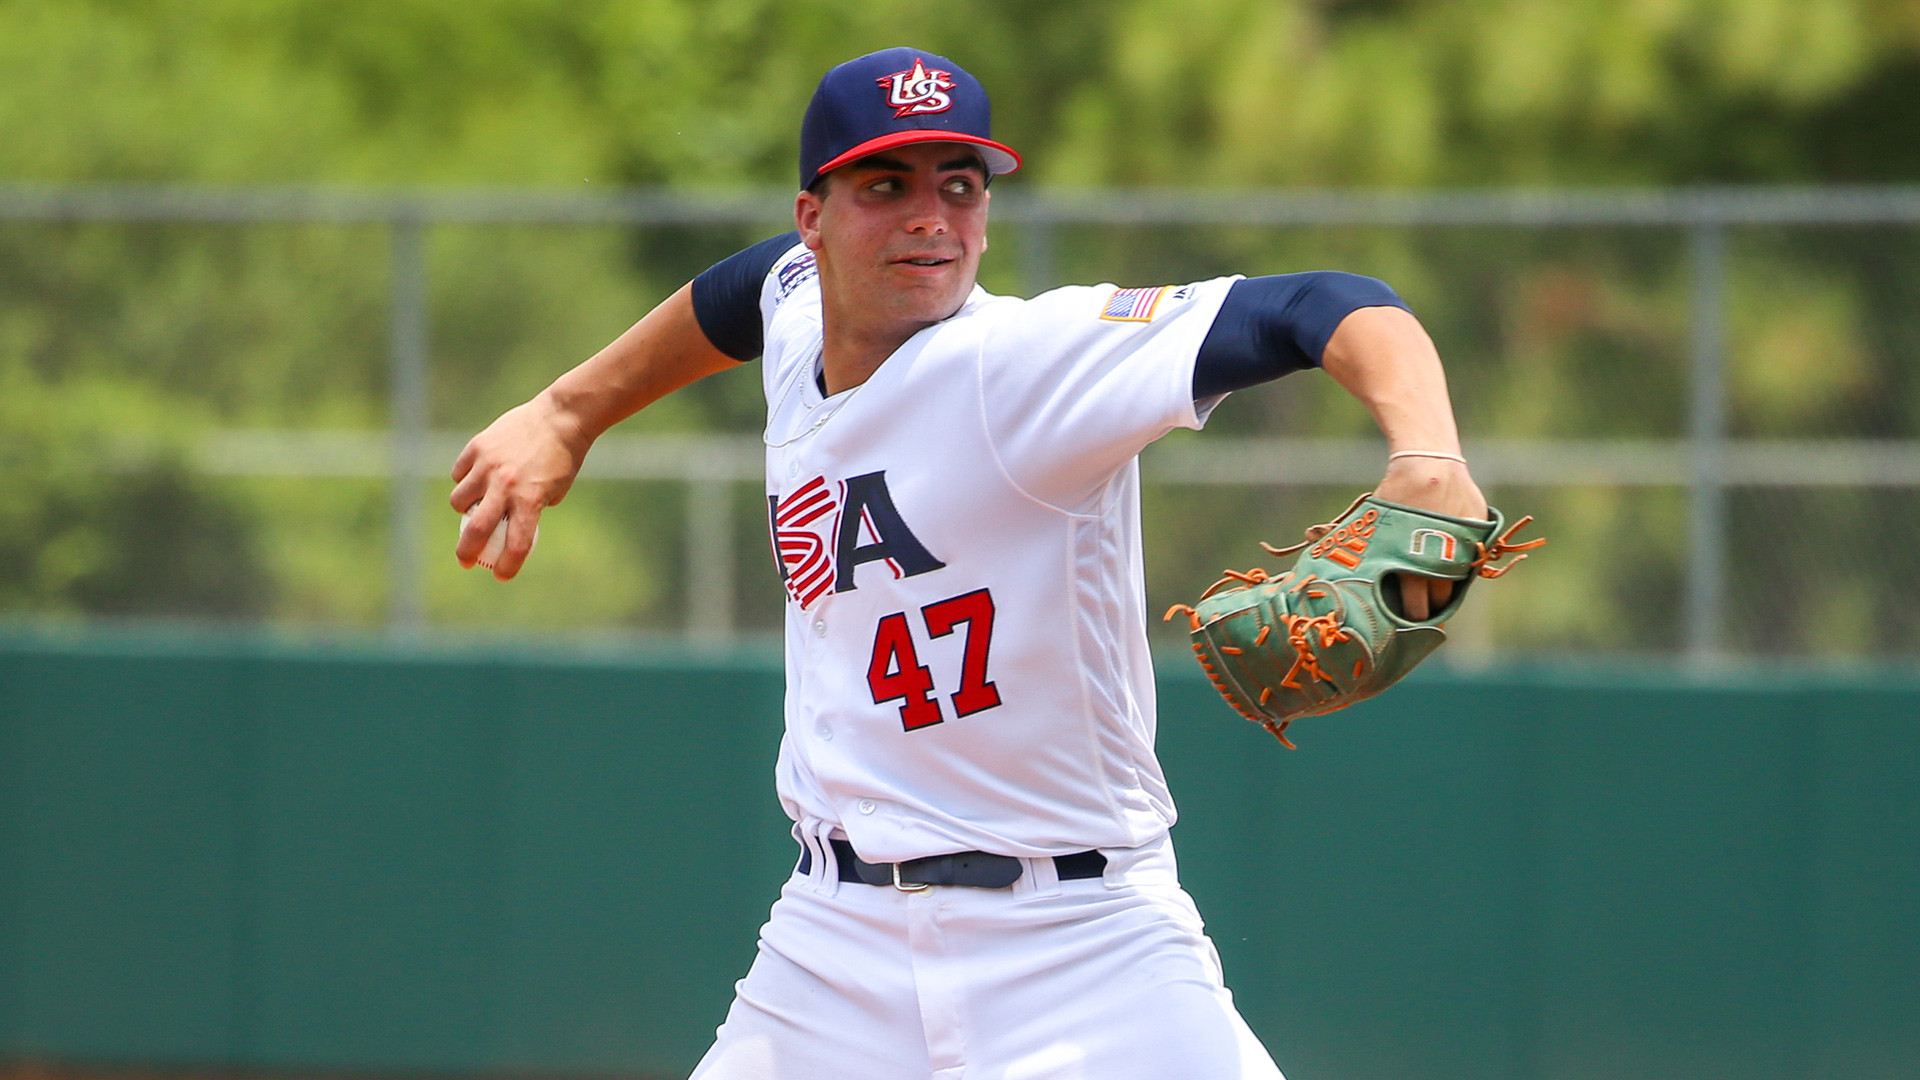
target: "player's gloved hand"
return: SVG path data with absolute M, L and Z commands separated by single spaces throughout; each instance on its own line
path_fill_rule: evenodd
M 1263 568 L 1227 572 L 1192 605 L 1175 604 L 1166 615 L 1187 614 L 1195 655 L 1214 686 L 1237 712 L 1264 726 L 1289 747 L 1285 731 L 1294 719 L 1331 712 L 1386 690 L 1445 641 L 1444 623 L 1457 611 L 1474 579 L 1499 577 L 1544 541 L 1516 539 L 1531 517 L 1512 522 L 1480 501 L 1469 480 L 1453 494 L 1479 511 L 1472 515 L 1437 512 L 1368 492 L 1332 521 L 1306 529 L 1306 541 L 1283 549 L 1262 544 L 1271 555 L 1295 557 L 1291 569 L 1278 574 Z M 1398 582 L 1442 580 L 1449 585 L 1445 602 L 1420 614 L 1406 608 Z M 1432 502 L 1449 483 L 1442 479 L 1423 488 Z
M 455 486 L 448 502 L 456 512 L 474 511 L 460 533 L 454 554 L 463 568 L 473 567 L 502 516 L 509 520 L 504 553 L 494 566 L 494 577 L 503 582 L 515 576 L 529 554 L 541 511 L 562 501 L 577 475 L 590 444 L 570 418 L 543 394 L 505 413 L 467 443 L 451 470 Z
M 1463 463 L 1438 458 L 1409 457 L 1392 460 L 1382 481 L 1375 487 L 1375 495 L 1383 500 L 1458 518 L 1486 520 L 1488 503 Z M 1410 619 L 1423 620 L 1446 607 L 1454 593 L 1455 581 L 1403 573 L 1395 575 L 1402 596 L 1402 610 Z

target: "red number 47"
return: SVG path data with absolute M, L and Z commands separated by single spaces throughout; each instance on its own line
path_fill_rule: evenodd
M 903 728 L 910 731 L 942 722 L 944 718 L 939 702 L 928 694 L 935 688 L 931 671 L 920 663 L 905 612 L 883 616 L 878 625 L 867 677 L 875 704 L 899 700 Z M 987 679 L 994 612 L 990 591 L 985 588 L 927 605 L 920 610 L 931 637 L 947 637 L 963 622 L 968 625 L 963 651 L 960 687 L 950 698 L 957 717 L 964 717 L 1002 704 L 995 684 Z

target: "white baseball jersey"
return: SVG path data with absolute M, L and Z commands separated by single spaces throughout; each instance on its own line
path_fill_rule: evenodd
M 1154 687 L 1147 645 L 1136 454 L 1173 427 L 1199 428 L 1211 403 L 1192 400 L 1194 359 L 1234 278 L 1152 289 L 1065 287 L 1026 301 L 975 291 L 956 315 L 913 336 L 862 385 L 827 398 L 817 382 L 823 337 L 819 287 L 810 251 L 797 245 L 776 261 L 761 290 L 769 519 L 786 589 L 786 728 L 778 763 L 778 793 L 790 817 L 836 824 L 866 860 L 892 862 L 966 849 L 1037 858 L 1091 848 L 1134 848 L 1164 833 L 1176 816 L 1154 753 Z

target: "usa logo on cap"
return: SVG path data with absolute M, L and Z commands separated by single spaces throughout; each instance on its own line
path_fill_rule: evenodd
M 801 187 L 810 187 L 823 174 L 871 154 L 911 143 L 938 141 L 970 144 L 978 150 L 990 174 L 1010 173 L 1020 166 L 1019 154 L 992 138 L 989 98 L 978 80 L 949 59 L 918 49 L 894 48 L 866 55 L 834 67 L 822 79 L 809 104 L 802 124 L 799 159 Z
M 951 107 L 951 98 L 945 92 L 954 88 L 955 84 L 947 71 L 926 69 L 921 58 L 916 58 L 912 67 L 875 80 L 887 91 L 887 103 L 896 107 L 895 117 L 899 118 L 918 113 L 933 113 L 945 111 Z

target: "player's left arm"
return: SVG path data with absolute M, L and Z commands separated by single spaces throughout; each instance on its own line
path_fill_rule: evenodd
M 1422 451 L 1460 456 L 1460 446 L 1441 361 L 1431 339 L 1403 301 L 1384 281 L 1331 270 L 1243 279 L 1233 285 L 1195 359 L 1193 391 L 1196 400 L 1257 385 L 1297 370 L 1320 366 L 1369 410 L 1394 451 Z M 1486 503 L 1463 463 L 1437 458 L 1407 457 L 1391 460 L 1376 493 L 1382 499 L 1465 518 L 1484 519 Z M 1408 577 L 1402 581 L 1405 613 L 1420 620 L 1452 596 L 1452 581 Z
M 1410 312 L 1397 306 L 1372 306 L 1347 313 L 1328 340 L 1320 360 L 1324 371 L 1368 409 L 1388 442 L 1390 453 L 1413 450 L 1461 456 L 1459 438 L 1440 357 L 1427 332 Z M 1484 520 L 1488 503 L 1463 462 L 1431 457 L 1392 458 L 1375 492 L 1379 498 L 1458 517 Z M 1402 576 L 1403 607 L 1411 619 L 1423 619 L 1449 601 L 1455 584 L 1449 580 Z

